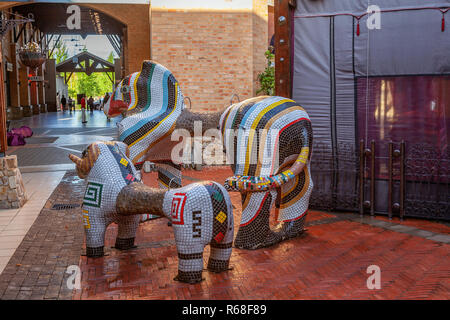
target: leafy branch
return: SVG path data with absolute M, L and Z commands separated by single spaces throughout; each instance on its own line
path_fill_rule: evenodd
M 274 55 L 270 50 L 266 50 L 265 54 L 267 61 L 267 66 L 265 70 L 261 73 L 258 76 L 258 80 L 260 84 L 260 88 L 256 93 L 258 94 L 262 92 L 267 95 L 272 95 L 274 94 L 275 84 L 275 68 L 273 63 Z

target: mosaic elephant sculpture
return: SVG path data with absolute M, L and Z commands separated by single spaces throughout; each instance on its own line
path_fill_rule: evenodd
M 87 256 L 92 257 L 103 256 L 104 238 L 107 226 L 115 221 L 119 228 L 115 248 L 128 249 L 134 247 L 134 240 L 140 217 L 145 212 L 156 216 L 168 218 L 172 222 L 179 259 L 178 275 L 175 279 L 183 282 L 194 283 L 202 281 L 203 257 L 204 246 L 210 244 L 210 254 L 208 262 L 208 270 L 215 272 L 227 271 L 231 254 L 234 230 L 232 204 L 229 195 L 223 186 L 215 182 L 194 183 L 182 188 L 167 190 L 151 188 L 140 182 L 140 177 L 129 157 L 129 147 L 122 142 L 97 142 L 88 146 L 81 158 L 71 154 L 70 159 L 75 162 L 78 175 L 88 181 L 82 208 L 86 237 Z
M 222 133 L 224 146 L 234 157 L 231 166 L 236 176 L 226 179 L 225 188 L 230 191 L 240 191 L 242 195 L 242 214 L 240 226 L 235 241 L 235 247 L 249 249 L 255 249 L 272 245 L 281 241 L 298 236 L 304 231 L 306 215 L 313 186 L 309 166 L 313 139 L 311 123 L 308 115 L 305 110 L 294 101 L 281 97 L 262 96 L 247 100 L 229 107 L 223 114 L 220 120 L 220 129 Z M 276 219 L 279 223 L 274 230 L 270 230 L 269 223 L 270 210 L 274 203 L 276 208 Z
M 141 72 L 126 77 L 117 87 L 114 94 L 105 108 L 105 113 L 110 116 L 121 114 L 127 115 L 119 127 L 120 139 L 130 146 L 133 162 L 137 164 L 145 160 L 165 160 L 162 168 L 158 170 L 160 185 L 165 188 L 169 184 L 174 187 L 181 186 L 181 167 L 172 163 L 170 158 L 171 150 L 174 145 L 170 140 L 170 134 L 175 129 L 186 129 L 192 134 L 195 121 L 202 121 L 202 133 L 211 128 L 221 128 L 224 146 L 228 154 L 233 154 L 231 161 L 235 177 L 231 177 L 224 185 L 231 191 L 241 191 L 243 211 L 240 226 L 235 243 L 236 248 L 254 249 L 271 245 L 289 238 L 295 237 L 303 232 L 309 199 L 313 186 L 309 169 L 312 146 L 312 129 L 310 120 L 305 110 L 294 101 L 286 98 L 262 96 L 246 100 L 230 106 L 224 111 L 213 113 L 195 113 L 185 108 L 180 88 L 174 77 L 165 67 L 150 61 L 144 61 Z M 271 208 L 275 202 L 277 219 L 280 223 L 274 231 L 269 228 L 269 217 Z M 270 133 L 260 137 L 251 132 L 261 131 Z M 154 128 L 165 128 L 160 134 L 156 134 Z M 233 134 L 237 139 L 228 137 L 229 133 Z M 274 154 L 278 154 L 277 159 L 272 158 Z M 270 164 L 260 165 L 268 161 Z

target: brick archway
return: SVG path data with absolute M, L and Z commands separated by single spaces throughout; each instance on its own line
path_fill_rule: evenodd
M 122 75 L 126 75 L 140 70 L 141 66 L 143 60 L 147 60 L 151 58 L 150 35 L 150 4 L 110 4 L 88 3 L 80 3 L 79 6 L 94 9 L 125 25 L 123 44 L 123 56 L 124 60 L 122 64 Z M 26 3 L 9 1 L 0 4 L 0 10 L 29 5 L 37 3 L 35 2 Z M 65 1 L 61 1 L 60 4 L 69 4 Z

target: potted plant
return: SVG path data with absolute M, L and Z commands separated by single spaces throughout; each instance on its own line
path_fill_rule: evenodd
M 38 67 L 42 65 L 46 60 L 46 54 L 42 52 L 41 48 L 39 46 L 36 42 L 30 42 L 27 44 L 18 51 L 19 57 L 22 64 L 34 70 Z

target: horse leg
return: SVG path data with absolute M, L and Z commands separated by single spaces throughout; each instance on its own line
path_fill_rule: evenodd
M 189 244 L 189 245 L 177 243 L 178 259 L 179 259 L 178 270 L 178 274 L 173 280 L 194 284 L 202 281 L 203 259 L 203 255 L 204 245 L 200 243 L 195 245 Z M 182 230 L 174 230 L 177 232 Z
M 140 218 L 138 215 L 134 215 L 130 216 L 121 216 L 117 218 L 118 228 L 118 232 L 115 244 L 115 248 L 121 250 L 127 250 L 135 247 L 134 243 L 135 239 L 136 232 L 139 224 Z

